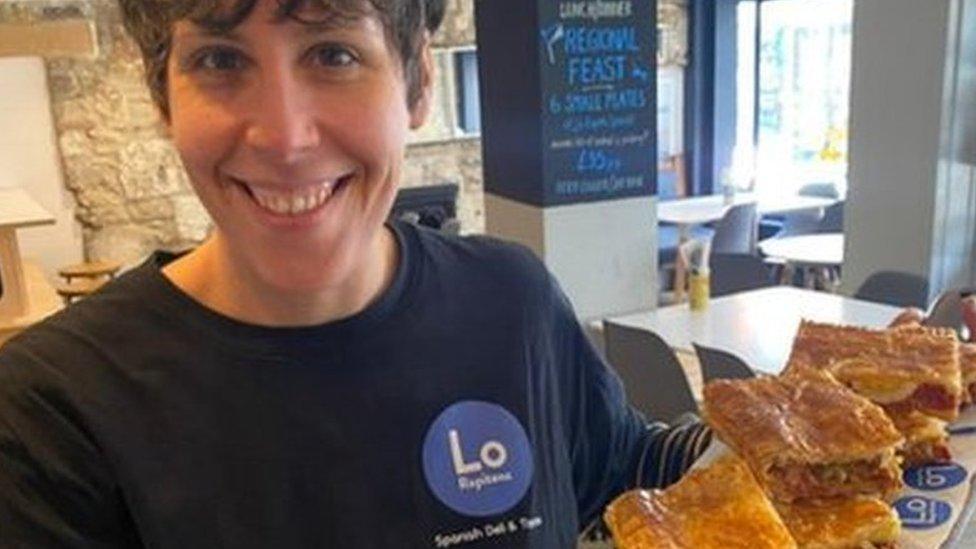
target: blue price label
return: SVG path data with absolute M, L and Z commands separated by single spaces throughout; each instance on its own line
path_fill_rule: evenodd
M 947 502 L 920 496 L 912 496 L 899 499 L 893 505 L 901 520 L 903 527 L 916 530 L 925 530 L 935 528 L 947 522 L 952 517 L 952 506 Z
M 907 485 L 919 490 L 930 491 L 944 490 L 958 485 L 964 482 L 967 476 L 967 470 L 960 465 L 955 463 L 921 466 L 909 469 L 904 472 L 903 479 Z

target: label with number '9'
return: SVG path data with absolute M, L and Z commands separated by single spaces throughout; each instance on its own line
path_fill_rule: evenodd
M 909 486 L 918 490 L 931 491 L 945 490 L 961 484 L 966 480 L 967 472 L 961 465 L 954 463 L 930 465 L 915 467 L 906 470 L 903 474 L 903 480 Z
M 952 517 L 952 506 L 947 502 L 921 496 L 902 497 L 892 505 L 898 514 L 903 526 L 908 529 L 923 530 L 935 528 L 947 522 Z

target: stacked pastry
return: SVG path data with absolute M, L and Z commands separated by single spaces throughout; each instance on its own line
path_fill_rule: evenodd
M 750 380 L 720 380 L 706 385 L 703 414 L 719 438 L 747 463 L 774 504 L 782 519 L 800 548 L 848 548 L 893 547 L 901 530 L 898 518 L 884 500 L 896 494 L 903 487 L 896 451 L 905 440 L 881 408 L 847 388 L 819 369 L 798 367 L 781 377 L 763 377 Z
M 964 403 L 971 403 L 976 401 L 976 344 L 972 343 L 960 343 L 960 365 L 962 377 L 963 389 L 963 397 Z
M 881 408 L 842 385 L 820 369 L 798 367 L 788 375 L 747 380 L 719 380 L 705 386 L 703 414 L 715 433 L 734 453 L 691 473 L 666 491 L 631 491 L 610 505 L 605 516 L 619 549 L 645 549 L 663 547 L 713 548 L 756 547 L 847 548 L 893 547 L 901 530 L 897 517 L 883 500 L 901 489 L 901 473 L 895 453 L 904 439 Z
M 641 549 L 663 547 L 799 547 L 803 549 L 895 548 L 900 531 L 899 519 L 886 502 L 902 488 L 901 467 L 950 459 L 946 424 L 957 417 L 960 406 L 976 399 L 976 346 L 961 344 L 952 330 L 915 325 L 879 330 L 802 322 L 783 375 L 745 380 L 718 380 L 705 386 L 703 415 L 716 434 L 735 454 L 691 474 L 665 491 L 630 491 L 608 507 L 605 517 L 620 549 Z M 783 527 L 789 532 L 789 541 L 782 539 Z
M 622 549 L 721 548 L 789 549 L 797 546 L 787 529 L 747 466 L 735 455 L 724 455 L 708 467 L 690 471 L 680 481 L 663 491 L 633 490 L 622 495 L 607 508 L 605 519 L 613 534 L 616 548 Z
M 960 364 L 960 344 L 953 329 L 931 328 L 914 325 L 884 330 L 876 330 L 816 323 L 804 321 L 799 328 L 787 367 L 787 373 L 799 367 L 814 367 L 831 373 L 837 380 L 884 408 L 906 440 L 902 455 L 906 466 L 950 460 L 946 424 L 956 418 L 964 397 Z

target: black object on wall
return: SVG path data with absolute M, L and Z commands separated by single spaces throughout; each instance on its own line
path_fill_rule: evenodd
M 459 223 L 456 217 L 456 205 L 458 190 L 457 184 L 451 183 L 429 186 L 403 188 L 399 189 L 389 217 L 393 219 L 403 220 L 447 232 L 458 233 Z
M 478 45 L 484 175 L 486 192 L 539 207 L 654 194 L 656 188 L 656 73 L 654 65 L 656 42 L 656 1 L 624 0 L 617 2 L 554 2 L 550 0 L 476 0 L 475 9 Z

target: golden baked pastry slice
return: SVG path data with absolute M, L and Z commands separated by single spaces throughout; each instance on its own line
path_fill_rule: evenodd
M 839 381 L 869 399 L 890 409 L 915 410 L 950 422 L 957 417 L 962 397 L 962 388 L 958 338 L 952 329 L 912 325 L 883 330 L 879 330 L 802 321 L 796 335 L 787 367 L 788 372 L 799 362 L 827 370 Z
M 828 371 L 840 381 L 883 407 L 907 440 L 901 452 L 906 466 L 949 460 L 948 433 L 944 429 L 945 422 L 955 419 L 965 395 L 962 382 L 962 350 L 954 330 L 910 324 L 882 330 L 878 330 L 803 321 L 798 331 L 787 368 L 788 373 L 801 365 L 811 365 Z
M 788 531 L 746 465 L 736 456 L 727 454 L 706 467 L 689 471 L 680 481 L 663 491 L 633 490 L 622 495 L 609 505 L 604 515 L 618 549 L 761 549 L 766 548 L 787 549 L 796 547 Z
M 773 499 L 789 502 L 799 499 L 864 496 L 883 497 L 896 493 L 901 487 L 901 473 L 895 454 L 904 439 L 881 408 L 832 379 L 830 375 L 818 369 L 797 367 L 791 375 L 776 377 L 762 377 L 746 380 L 719 380 L 708 383 L 704 389 L 703 415 L 718 437 L 746 461 Z
M 901 529 L 899 518 L 892 508 L 883 501 L 871 498 L 848 498 L 827 500 L 798 502 L 793 504 L 780 504 L 776 506 L 780 515 L 800 549 L 849 549 L 896 548 Z
M 951 460 L 951 453 L 948 443 L 947 423 L 943 420 L 912 410 L 891 410 L 887 412 L 898 430 L 905 436 L 906 442 L 899 452 L 903 460 L 903 467 L 911 467 L 917 465 L 932 463 L 946 462 Z
M 965 403 L 969 403 L 976 402 L 976 344 L 972 343 L 961 343 L 959 348 L 960 354 L 960 366 L 961 370 L 964 399 Z

